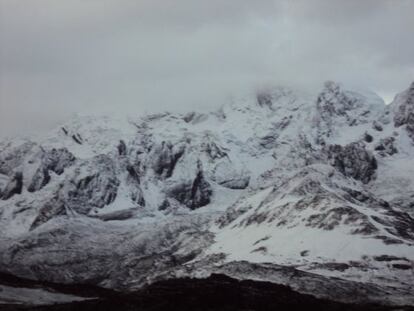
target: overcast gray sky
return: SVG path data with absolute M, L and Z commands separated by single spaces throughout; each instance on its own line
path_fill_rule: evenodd
M 208 0 L 0 0 L 0 129 L 2 133 L 47 126 L 65 119 L 73 112 L 116 112 L 139 113 L 143 111 L 204 109 L 219 105 L 230 95 L 265 85 L 279 84 L 318 89 L 324 80 L 330 79 L 371 89 L 388 99 L 408 86 L 414 77 L 414 0 L 285 0 Z

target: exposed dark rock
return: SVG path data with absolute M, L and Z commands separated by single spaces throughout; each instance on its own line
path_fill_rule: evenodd
M 377 235 L 376 238 L 382 240 L 384 244 L 389 245 L 397 244 L 401 244 L 405 243 L 400 239 L 394 238 L 388 237 L 390 236 L 381 235 Z
M 256 241 L 253 245 L 256 245 L 262 242 L 266 241 L 270 239 L 270 236 L 266 236 Z
M 228 225 L 242 215 L 247 212 L 248 212 L 251 207 L 250 205 L 246 205 L 240 206 L 234 205 L 228 208 L 228 209 L 216 222 L 219 227 L 219 228 L 223 228 Z
M 380 140 L 375 146 L 375 150 L 378 151 L 378 154 L 383 157 L 392 155 L 398 153 L 398 151 L 394 144 L 395 144 L 395 138 L 391 136 Z
M 224 148 L 219 147 L 216 143 L 211 141 L 206 141 L 208 142 L 203 142 L 201 145 L 201 150 L 205 152 L 212 160 L 223 158 L 228 156 L 226 150 L 225 152 Z
M 325 82 L 323 91 L 319 95 L 317 99 L 317 108 L 323 120 L 324 119 L 330 119 L 333 115 L 340 116 L 347 116 L 347 111 L 353 108 L 357 100 L 348 96 L 340 87 L 337 83 L 330 81 Z
M 196 112 L 190 112 L 186 114 L 183 118 L 183 120 L 187 123 L 191 122 L 194 118 L 196 116 Z
M 359 202 L 366 202 L 372 199 L 371 198 L 371 197 L 364 193 L 360 191 L 349 188 L 345 188 L 345 186 L 342 190 L 346 191 L 349 196 L 349 198 L 346 194 L 344 197 L 348 200 L 351 201 L 354 199 Z
M 136 169 L 131 165 L 127 165 L 127 170 L 129 174 L 128 176 L 137 183 L 140 184 L 140 178 L 138 173 Z
M 273 129 L 277 131 L 280 131 L 285 129 L 290 123 L 292 119 L 291 120 L 292 116 L 291 114 L 288 118 L 288 116 L 285 117 L 280 121 L 273 124 Z
M 240 222 L 240 225 L 243 226 L 249 226 L 253 224 L 261 224 L 269 220 L 269 212 L 265 212 L 261 213 L 259 212 L 257 212 L 253 214 Z
M 370 193 L 366 192 L 359 191 L 351 188 L 343 187 L 342 190 L 346 192 L 346 194 L 342 196 L 348 201 L 358 204 L 359 203 L 364 203 L 368 205 L 374 207 L 372 208 L 381 207 L 386 209 L 390 209 L 390 204 L 386 201 L 379 198 L 378 198 Z
M 74 155 L 65 148 L 55 149 L 54 148 L 46 152 L 45 157 L 45 161 L 47 165 L 48 169 L 54 172 L 59 175 L 63 173 L 65 168 L 69 167 L 70 166 L 74 163 L 75 159 Z
M 385 262 L 400 260 L 408 260 L 405 258 L 398 257 L 394 256 L 386 255 L 383 255 L 379 256 L 374 256 L 374 259 L 377 261 L 387 261 Z
M 414 143 L 414 82 L 410 85 L 409 89 L 402 94 L 399 95 L 396 109 L 394 117 L 394 124 L 397 128 L 406 124 L 406 129 L 408 134 Z
M 396 237 L 400 238 L 404 238 L 408 240 L 414 241 L 414 219 L 409 215 L 407 213 L 399 212 L 393 209 L 389 209 L 385 215 L 389 217 L 379 217 L 374 215 L 370 217 L 377 222 L 383 225 L 388 232 Z
M 127 151 L 126 145 L 124 140 L 120 140 L 118 146 L 117 145 L 118 153 L 119 155 L 124 156 L 126 155 Z
M 136 187 L 131 193 L 131 197 L 132 201 L 141 206 L 145 206 L 146 204 L 144 196 L 141 188 L 140 187 Z
M 392 267 L 396 269 L 404 270 L 408 270 L 412 269 L 412 265 L 406 264 L 392 264 Z
M 42 149 L 41 152 L 36 155 L 36 158 L 40 158 L 39 165 L 28 186 L 27 187 L 28 191 L 31 192 L 37 191 L 43 188 L 50 180 L 50 176 L 49 172 L 52 171 L 59 175 L 63 173 L 65 168 L 70 166 L 75 162 L 75 157 L 66 148 L 54 149 L 55 148 L 46 151 Z
M 362 181 L 363 183 L 367 183 L 375 177 L 377 166 L 377 162 L 374 156 L 370 152 L 366 150 L 364 144 L 356 142 L 349 144 L 344 147 L 339 145 L 333 145 L 329 146 L 327 152 L 332 165 L 340 171 L 343 175 Z
M 359 223 L 352 231 L 353 234 L 358 234 L 369 235 L 374 233 L 379 230 L 369 222 L 367 216 L 359 212 L 355 209 L 349 206 L 344 206 L 331 209 L 325 213 L 314 214 L 309 217 L 306 224 L 307 226 L 314 227 L 326 230 L 332 230 L 341 224 L 345 224 L 350 226 L 352 228 L 354 224 Z
M 2 197 L 0 197 L 4 200 L 6 200 L 10 198 L 16 194 L 21 194 L 23 186 L 23 174 L 20 172 L 16 172 L 4 189 L 2 192 Z
M 264 254 L 266 254 L 268 250 L 267 249 L 266 247 L 262 246 L 260 247 L 259 247 L 251 251 L 251 253 L 255 253 L 256 252 Z
M 0 150 L 0 174 L 6 175 L 10 177 L 14 174 L 16 168 L 23 164 L 27 157 L 31 152 L 36 145 L 35 143 L 31 142 L 26 142 L 14 148 L 5 148 L 5 150 Z
M 357 125 L 358 121 L 350 116 L 349 111 L 354 109 L 359 105 L 358 98 L 353 97 L 345 91 L 341 89 L 340 85 L 332 81 L 328 81 L 324 83 L 324 88 L 317 98 L 316 102 L 316 106 L 318 114 L 316 121 L 317 134 L 316 143 L 323 146 L 325 145 L 325 138 L 331 136 L 335 130 L 335 120 L 339 118 L 346 121 L 349 126 Z
M 202 168 L 201 162 L 198 160 L 196 175 L 193 181 L 189 183 L 182 183 L 176 184 L 167 190 L 168 194 L 181 203 L 185 205 L 191 209 L 195 209 L 206 205 L 210 203 L 210 199 L 212 194 L 212 189 L 209 183 L 205 180 Z
M 260 138 L 259 143 L 261 147 L 268 149 L 272 149 L 276 147 L 277 145 L 277 141 L 278 135 L 276 134 L 270 134 L 272 135 L 267 135 Z
M 33 192 L 39 190 L 45 186 L 50 180 L 50 176 L 48 168 L 42 165 L 36 170 L 36 172 L 33 177 L 31 182 L 27 188 L 28 192 Z
M 367 133 L 365 133 L 364 138 L 364 139 L 367 143 L 371 143 L 373 140 L 373 136 Z
M 127 182 L 130 187 L 130 193 L 132 201 L 141 206 L 145 206 L 145 201 L 143 193 L 140 184 L 140 178 L 139 174 L 137 170 L 134 166 L 128 164 L 127 167 L 128 175 Z
M 79 144 L 82 144 L 83 142 L 83 140 L 81 136 L 79 136 L 81 135 L 77 133 L 75 134 L 74 134 L 71 136 L 74 141 Z
M 263 92 L 256 94 L 257 104 L 262 107 L 266 106 L 269 108 L 271 108 L 272 104 L 272 98 L 271 94 Z
M 165 176 L 166 178 L 171 177 L 175 167 L 178 161 L 185 152 L 185 145 L 178 146 L 178 148 L 174 148 L 172 142 L 162 142 L 161 145 L 154 148 L 153 154 L 155 158 L 152 166 L 156 174 L 161 176 Z
M 413 82 L 403 96 L 402 101 L 398 107 L 396 113 L 394 117 L 394 123 L 396 127 L 398 127 L 409 123 L 410 119 L 411 119 L 414 112 L 414 82 Z
M 170 203 L 166 198 L 158 208 L 158 210 L 163 211 L 167 210 L 170 206 Z
M 32 230 L 45 223 L 51 219 L 57 216 L 67 215 L 66 214 L 65 203 L 56 196 L 46 203 L 44 205 L 40 210 L 37 217 L 35 219 L 32 224 L 30 228 L 30 230 Z
M 105 155 L 99 155 L 84 163 L 75 171 L 75 175 L 71 178 L 67 180 L 59 192 L 59 197 L 63 199 L 67 207 L 74 210 L 78 213 L 87 215 L 92 208 L 100 208 L 113 202 L 116 197 L 119 184 L 120 183 L 116 175 L 114 164 L 111 158 Z M 87 172 L 82 172 L 83 169 Z
M 377 131 L 383 131 L 383 126 L 379 123 L 381 122 L 375 121 L 374 121 L 372 125 L 372 128 L 376 130 Z

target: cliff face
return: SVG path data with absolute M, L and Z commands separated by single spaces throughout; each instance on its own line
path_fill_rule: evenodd
M 394 125 L 397 127 L 405 126 L 406 131 L 412 140 L 414 141 L 414 81 L 409 88 L 405 91 L 399 94 L 396 98 L 392 104 L 392 108 L 394 109 L 394 119 L 393 117 Z
M 405 293 L 413 282 L 414 244 L 414 84 L 397 96 L 391 106 L 386 106 L 376 95 L 349 90 L 334 82 L 327 82 L 316 97 L 282 88 L 275 88 L 252 97 L 240 98 L 216 111 L 203 114 L 194 112 L 183 115 L 167 113 L 138 117 L 128 120 L 100 117 L 77 117 L 40 139 L 13 139 L 0 142 L 0 270 L 32 279 L 65 283 L 87 282 L 106 287 L 127 290 L 135 289 L 149 282 L 183 274 L 207 273 L 217 266 L 240 263 L 294 266 L 300 270 L 383 286 L 391 284 Z M 243 278 L 249 269 L 245 267 L 233 276 Z

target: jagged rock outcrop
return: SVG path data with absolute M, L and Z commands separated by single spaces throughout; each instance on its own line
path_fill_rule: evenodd
M 113 160 L 107 156 L 101 155 L 93 158 L 89 161 L 86 161 L 76 168 L 72 175 L 62 182 L 49 199 L 45 201 L 38 214 L 31 225 L 30 229 L 32 230 L 45 223 L 51 219 L 57 216 L 76 214 L 81 214 L 86 215 L 92 211 L 102 208 L 115 200 L 120 182 L 116 175 Z
M 14 169 L 19 170 L 22 176 L 22 188 L 24 187 L 30 192 L 38 191 L 48 184 L 51 178 L 50 172 L 53 172 L 58 175 L 62 174 L 65 168 L 70 166 L 74 163 L 75 158 L 71 152 L 64 148 L 46 150 L 40 146 L 30 143 L 25 143 L 12 149 L 12 154 L 5 153 L 0 166 L 3 174 L 12 175 Z M 20 187 L 18 182 L 18 188 L 11 192 L 14 194 L 20 194 L 22 189 L 18 190 Z M 7 189 L 14 188 L 13 183 Z M 14 176 L 10 182 L 14 183 L 15 179 Z
M 133 202 L 141 206 L 145 206 L 145 200 L 143 192 L 141 188 L 140 181 L 139 173 L 134 166 L 130 165 L 127 165 L 127 170 L 128 174 L 126 182 L 129 187 L 129 191 L 131 199 Z
M 201 147 L 201 151 L 206 153 L 211 160 L 222 159 L 220 158 L 228 157 L 228 155 L 224 148 L 220 147 L 214 142 L 212 138 L 208 136 L 208 138 L 204 141 L 202 143 L 200 147 Z
M 124 140 L 120 140 L 118 146 L 117 145 L 118 152 L 120 156 L 125 156 L 127 152 L 127 148 Z
M 198 123 L 204 121 L 208 118 L 208 115 L 201 113 L 193 112 L 189 112 L 183 116 L 183 120 L 187 123 L 197 124 Z
M 33 148 L 36 144 L 33 142 L 25 142 L 16 146 L 10 146 L 9 147 L 10 143 L 5 146 L 1 146 L 5 149 L 0 151 L 0 174 L 8 175 L 9 176 L 13 175 L 15 169 L 22 165 L 26 158 L 30 153 Z
M 375 120 L 372 125 L 372 128 L 375 130 L 380 132 L 383 131 L 383 127 L 380 122 L 379 122 L 376 120 Z
M 23 176 L 22 172 L 16 172 L 11 179 L 2 192 L 2 194 L 1 199 L 6 200 L 17 194 L 21 194 L 23 186 Z
M 291 105 L 296 99 L 295 95 L 290 89 L 282 87 L 277 87 L 272 89 L 264 89 L 258 92 L 255 99 L 257 104 L 260 108 L 267 108 L 271 110 L 277 110 L 280 106 L 280 102 L 287 106 Z
M 0 174 L 0 199 L 1 199 L 3 191 L 9 182 L 9 177 L 3 174 Z
M 176 183 L 167 189 L 167 194 L 186 206 L 191 209 L 196 209 L 203 206 L 207 205 L 210 201 L 212 193 L 211 185 L 206 181 L 202 167 L 201 161 L 197 161 L 197 167 L 195 173 L 194 179 L 186 181 L 180 183 Z
M 340 132 L 346 128 L 360 126 L 363 124 L 373 123 L 373 119 L 377 120 L 385 107 L 384 102 L 374 94 L 368 92 L 363 94 L 347 90 L 337 83 L 330 81 L 325 83 L 324 88 L 317 98 L 316 103 L 316 109 L 313 121 L 316 129 L 316 135 L 315 140 L 319 145 L 323 145 L 329 141 L 334 144 L 336 137 L 341 136 Z M 377 130 L 381 130 L 377 122 L 373 126 Z
M 364 144 L 359 142 L 355 142 L 345 146 L 335 145 L 328 146 L 328 157 L 330 160 L 332 165 L 340 171 L 344 175 L 361 181 L 366 184 L 374 178 L 377 168 L 377 162 L 374 155 L 371 152 L 367 151 Z
M 394 107 L 394 126 L 399 127 L 405 125 L 408 134 L 414 143 L 414 81 L 408 89 L 404 92 L 398 95 L 392 104 Z
M 369 143 L 373 142 L 373 138 L 374 140 L 373 136 L 366 132 L 364 135 L 364 138 L 365 142 Z
M 71 209 L 80 214 L 88 214 L 92 209 L 101 208 L 111 203 L 115 200 L 120 182 L 116 174 L 114 163 L 112 159 L 105 155 L 99 155 L 85 162 L 75 169 L 74 175 L 68 178 L 60 189 L 58 195 L 60 199 L 64 201 L 67 208 Z
M 54 148 L 50 150 L 45 150 L 41 149 L 40 153 L 35 154 L 31 161 L 37 161 L 38 166 L 31 178 L 31 180 L 27 188 L 28 191 L 31 192 L 37 191 L 41 189 L 49 182 L 51 177 L 49 172 L 53 172 L 60 176 L 64 171 L 64 169 L 72 165 L 75 161 L 75 157 L 65 148 L 56 149 Z
M 266 107 L 270 108 L 272 105 L 272 98 L 271 94 L 263 92 L 257 94 L 257 102 L 259 106 L 263 107 L 267 106 Z
M 152 154 L 154 158 L 152 163 L 152 167 L 155 173 L 166 178 L 171 177 L 177 162 L 184 153 L 185 151 L 185 145 L 172 146 L 174 145 L 170 142 L 166 141 L 168 142 L 163 141 L 160 145 L 157 146 L 153 149 Z
M 45 223 L 53 218 L 57 216 L 67 215 L 67 211 L 66 210 L 64 201 L 63 201 L 56 196 L 51 199 L 51 200 L 46 202 L 42 207 L 39 212 L 37 216 L 32 223 L 30 227 L 30 231 L 35 229 L 39 226 Z
M 398 153 L 398 149 L 395 146 L 395 137 L 390 136 L 392 137 L 387 137 L 382 139 L 376 144 L 374 149 L 379 152 L 378 153 L 378 154 L 383 157 L 392 155 Z
M 341 89 L 340 85 L 332 81 L 329 81 L 324 84 L 324 89 L 319 95 L 317 99 L 317 108 L 320 113 L 323 120 L 329 120 L 333 116 L 347 116 L 347 111 L 353 109 L 357 100 L 355 98 L 351 98 L 345 93 Z
M 45 186 L 50 180 L 50 176 L 48 168 L 44 166 L 41 164 L 38 168 L 33 176 L 31 181 L 27 188 L 28 192 L 34 192 L 39 190 Z
M 75 156 L 65 148 L 61 148 L 57 149 L 54 148 L 50 150 L 45 151 L 44 158 L 45 165 L 48 169 L 59 175 L 63 173 L 65 168 L 69 167 L 73 164 L 75 160 Z

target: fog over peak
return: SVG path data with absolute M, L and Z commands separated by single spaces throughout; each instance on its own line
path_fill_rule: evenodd
M 137 113 L 165 110 L 180 111 L 218 107 L 231 95 L 268 85 L 290 85 L 306 89 L 321 88 L 324 80 L 335 80 L 373 90 L 389 101 L 395 93 L 404 90 L 414 79 L 414 0 L 387 0 L 342 1 L 336 0 L 256 1 L 239 0 L 217 1 L 176 0 L 172 1 L 148 0 L 78 0 L 64 1 L 46 0 L 30 1 L 0 0 L 0 133 L 10 133 L 48 127 L 76 112 Z

